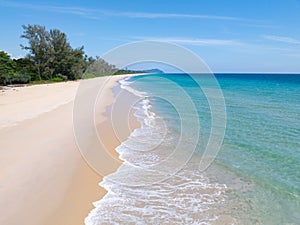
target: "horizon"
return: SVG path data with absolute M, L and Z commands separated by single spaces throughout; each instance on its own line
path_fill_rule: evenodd
M 220 72 L 216 71 L 218 72 L 211 72 L 214 74 L 256 74 L 254 75 L 261 74 L 270 74 L 287 75 L 300 75 L 300 72 L 238 72 L 240 71 L 234 72 Z M 163 73 L 172 74 L 180 74 L 185 73 L 185 72 L 179 73 L 181 72 L 165 72 Z M 188 74 L 207 74 L 205 73 L 188 73 L 186 72 Z M 157 68 L 152 68 L 155 69 Z
M 114 1 L 107 2 L 91 1 L 83 3 L 79 1 L 45 1 L 41 3 L 35 0 L 21 1 L 0 1 L 2 21 L 7 21 L 1 24 L 2 33 L 0 50 L 8 53 L 13 58 L 25 57 L 26 53 L 19 45 L 27 43 L 20 38 L 23 24 L 37 24 L 46 26 L 46 29 L 58 29 L 65 33 L 73 48 L 84 46 L 85 53 L 89 56 L 101 56 L 110 50 L 126 43 L 151 40 L 167 42 L 179 45 L 197 54 L 209 67 L 213 73 L 279 73 L 296 74 L 300 73 L 300 32 L 298 28 L 300 20 L 300 0 L 294 0 L 265 2 L 257 0 L 249 2 L 231 1 L 231 5 L 225 2 L 218 0 L 207 2 L 191 1 L 187 4 L 183 2 L 172 3 L 171 1 L 157 2 L 140 2 L 136 0 L 130 2 Z

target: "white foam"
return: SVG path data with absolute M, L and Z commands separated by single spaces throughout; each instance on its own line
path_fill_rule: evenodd
M 129 92 L 139 97 L 146 97 L 147 95 L 147 93 L 146 92 L 142 92 L 132 88 L 129 86 L 132 82 L 127 81 L 130 79 L 128 78 L 124 78 L 126 79 L 123 79 L 119 81 L 120 85 L 121 88 L 128 91 Z
M 210 224 L 219 217 L 215 214 L 215 205 L 223 201 L 224 185 L 210 184 L 208 180 L 200 174 L 195 171 L 182 171 L 177 175 L 160 183 L 142 187 L 131 187 L 120 185 L 105 179 L 100 184 L 108 190 L 108 194 L 101 200 L 94 204 L 96 208 L 94 208 L 84 222 L 89 225 L 108 224 L 128 224 L 132 223 L 137 224 Z
M 120 85 L 121 88 L 143 99 L 141 102 L 142 106 L 141 107 L 143 110 L 144 115 L 146 115 L 143 122 L 144 122 L 144 124 L 150 127 L 154 127 L 156 124 L 155 122 L 156 114 L 149 110 L 153 107 L 151 106 L 149 98 L 146 92 L 142 92 L 135 89 L 129 86 L 134 82 L 127 81 L 130 80 L 130 76 L 119 81 Z M 135 108 L 138 110 L 141 108 L 139 107 Z M 138 117 L 138 112 L 137 115 Z
M 151 98 L 147 97 L 147 93 L 140 92 L 130 87 L 131 82 L 125 79 L 121 83 L 122 88 L 138 95 L 144 99 L 135 106 L 137 110 L 134 115 L 142 122 L 142 127 L 135 130 L 125 142 L 115 149 L 119 152 L 121 159 L 125 161 L 116 172 L 103 178 L 103 180 L 99 185 L 105 188 L 108 192 L 102 199 L 94 203 L 95 208 L 88 215 L 85 220 L 85 225 L 114 224 L 210 224 L 218 219 L 216 208 L 224 201 L 224 193 L 227 186 L 216 183 L 212 183 L 202 174 L 195 169 L 187 167 L 181 170 L 175 175 L 167 179 L 151 185 L 139 186 L 139 187 L 127 185 L 138 179 L 143 179 L 147 180 L 147 174 L 141 174 L 139 168 L 147 168 L 147 166 L 161 162 L 169 154 L 176 139 L 173 134 L 168 133 L 162 117 L 157 116 L 152 110 Z M 130 173 L 124 173 L 124 168 L 130 168 Z M 125 186 L 123 180 L 128 181 Z M 177 165 L 175 161 L 174 165 L 174 169 Z

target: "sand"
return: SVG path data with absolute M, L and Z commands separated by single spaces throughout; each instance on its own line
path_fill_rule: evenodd
M 92 202 L 99 200 L 107 192 L 98 185 L 102 178 L 99 174 L 89 167 L 81 155 L 77 147 L 73 131 L 72 115 L 73 104 L 79 81 L 14 88 L 0 92 L 0 155 L 0 224 L 12 225 L 21 224 L 29 225 L 42 224 L 49 224 L 75 225 L 84 223 L 84 219 L 93 207 Z M 114 76 L 105 87 L 101 97 L 105 99 L 97 109 L 97 118 L 101 123 L 97 124 L 98 129 L 105 130 L 105 139 L 111 155 L 117 159 L 118 155 L 114 149 L 121 143 L 114 135 L 109 122 L 107 110 L 114 101 L 112 87 L 117 85 L 118 80 L 128 75 Z M 105 82 L 107 78 L 96 78 L 99 82 Z M 133 130 L 138 124 L 135 120 L 131 126 Z

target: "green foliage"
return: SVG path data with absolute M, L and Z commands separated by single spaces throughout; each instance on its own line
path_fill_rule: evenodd
M 14 74 L 12 79 L 11 83 L 16 84 L 25 84 L 30 82 L 31 80 L 31 76 L 25 73 L 20 73 L 18 72 Z
M 32 66 L 31 62 L 26 60 L 20 59 L 16 60 L 12 60 L 6 52 L 2 51 L 0 53 L 0 85 L 6 85 L 11 84 L 22 83 L 22 84 L 30 82 L 31 78 L 30 74 L 34 74 L 34 70 L 33 72 L 31 65 Z
M 114 72 L 114 75 L 131 74 L 144 73 L 146 72 L 144 71 L 139 71 L 127 70 L 119 69 L 121 70 L 116 70 L 118 71 Z
M 61 74 L 57 74 L 56 77 L 52 78 L 51 81 L 56 82 L 62 82 L 68 80 L 68 77 Z
M 27 26 L 23 25 L 24 32 L 21 37 L 28 40 L 28 46 L 22 46 L 22 48 L 29 51 L 29 55 L 28 57 L 34 64 L 37 69 L 37 73 L 40 79 L 51 79 L 57 76 L 57 74 L 61 74 L 71 80 L 77 79 L 81 77 L 88 64 L 89 63 L 84 55 L 83 47 L 75 49 L 72 48 L 67 40 L 66 34 L 56 29 L 49 30 L 48 32 L 44 26 L 36 25 L 29 25 Z
M 12 78 L 11 75 L 7 74 L 1 74 L 0 77 L 0 85 L 5 85 L 13 83 L 11 82 Z
M 3 79 L 5 79 L 4 76 L 7 77 L 8 74 L 9 75 L 13 75 L 15 72 L 15 64 L 8 54 L 6 52 L 2 51 L 0 53 L 0 76 L 3 76 Z
M 19 59 L 14 59 L 13 61 L 15 62 L 16 68 L 16 72 L 22 75 L 22 77 L 30 77 L 29 83 L 32 79 L 33 80 L 39 79 L 38 78 L 37 70 L 34 64 L 30 59 L 26 58 L 21 58 Z M 22 80 L 24 80 L 23 78 Z
M 36 25 L 23 25 L 24 32 L 20 37 L 27 39 L 28 43 L 28 46 L 22 46 L 21 44 L 22 49 L 26 50 L 30 53 L 26 57 L 18 59 L 11 59 L 9 55 L 4 51 L 0 51 L 0 85 L 4 85 L 20 83 L 44 83 L 59 82 L 67 80 L 73 80 L 82 78 L 83 74 L 85 73 L 84 78 L 94 78 L 100 76 L 112 75 L 117 74 L 134 73 L 134 71 L 122 70 L 118 70 L 115 66 L 108 63 L 99 57 L 95 59 L 84 54 L 84 47 L 73 49 L 67 39 L 66 34 L 57 29 L 52 29 L 48 32 L 44 26 Z
M 40 81 L 42 78 L 42 74 L 45 74 L 47 58 L 49 48 L 47 43 L 49 38 L 47 34 L 46 30 L 44 26 L 32 25 L 34 26 L 30 25 L 27 26 L 23 25 L 24 33 L 21 37 L 24 38 L 28 39 L 29 45 L 29 46 L 21 46 L 24 50 L 29 50 L 30 54 L 28 55 L 29 59 L 33 61 L 37 69 L 37 71 Z
M 63 81 L 69 80 L 68 79 L 68 77 L 59 73 L 60 74 L 58 74 L 55 76 L 59 78 Z
M 54 79 L 53 77 L 51 81 L 56 82 L 60 82 L 65 81 L 60 77 L 54 77 Z
M 112 74 L 114 74 L 117 70 L 115 66 L 108 63 L 104 60 L 99 57 L 97 57 L 97 59 L 95 61 L 91 62 L 86 71 L 86 74 L 84 78 L 86 78 L 87 74 L 89 74 L 89 76 L 94 75 L 95 77 L 107 75 Z

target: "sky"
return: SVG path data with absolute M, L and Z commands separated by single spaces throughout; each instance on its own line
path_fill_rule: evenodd
M 209 67 L 214 72 L 300 72 L 300 0 L 227 0 L 188 0 L 184 1 L 178 0 L 132 0 L 128 1 L 106 0 L 93 0 L 89 1 L 69 0 L 64 1 L 52 0 L 41 1 L 33 0 L 16 1 L 0 0 L 0 17 L 1 21 L 0 50 L 5 51 L 15 58 L 26 56 L 26 51 L 21 49 L 20 44 L 26 44 L 26 40 L 20 38 L 23 32 L 22 25 L 33 24 L 44 25 L 48 29 L 59 29 L 66 34 L 73 48 L 83 46 L 87 56 L 100 56 L 112 49 L 124 44 L 139 41 L 150 40 L 170 42 L 185 47 L 198 55 Z

